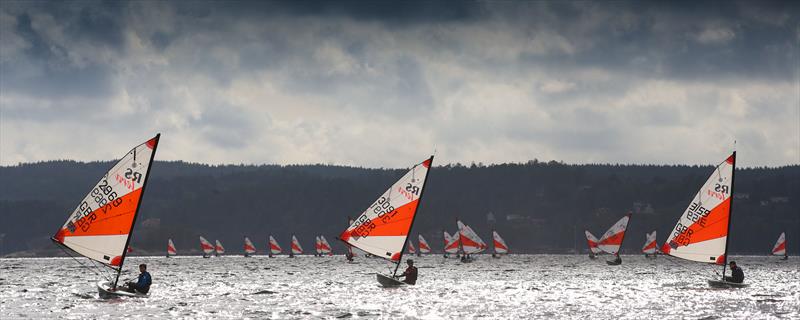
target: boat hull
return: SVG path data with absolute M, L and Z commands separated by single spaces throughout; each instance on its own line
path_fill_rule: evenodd
M 749 286 L 749 285 L 742 283 L 737 283 L 713 279 L 715 280 L 708 280 L 708 283 L 710 287 L 715 288 L 744 288 Z
M 380 274 L 376 274 L 377 280 L 382 287 L 387 287 L 387 288 L 404 286 L 408 284 L 393 278 Z
M 97 282 L 97 287 L 100 299 L 110 299 L 122 297 L 147 297 L 148 294 L 137 293 L 133 293 L 125 291 L 119 290 L 112 290 L 112 284 L 110 281 L 102 280 Z
M 609 265 L 616 266 L 614 265 L 619 265 L 623 262 L 621 261 L 608 261 L 607 259 L 606 263 Z

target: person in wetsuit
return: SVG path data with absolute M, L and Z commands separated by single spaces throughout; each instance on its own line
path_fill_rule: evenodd
M 140 271 L 140 275 L 138 277 L 137 282 L 129 282 L 126 284 L 126 288 L 122 288 L 125 290 L 132 293 L 140 293 L 147 294 L 152 283 L 151 275 L 147 272 L 147 268 L 146 264 L 140 264 L 139 267 Z
M 413 260 L 408 258 L 407 263 L 408 267 L 407 268 L 400 276 L 406 278 L 402 281 L 407 284 L 414 285 L 417 279 L 418 273 L 417 268 L 413 266 Z
M 736 283 L 742 283 L 744 279 L 744 275 L 742 269 L 738 267 L 735 261 L 730 261 L 729 265 L 731 270 L 732 275 L 733 276 L 729 277 L 728 276 L 724 277 L 725 281 Z

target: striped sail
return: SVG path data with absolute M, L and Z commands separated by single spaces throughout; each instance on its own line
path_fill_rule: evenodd
M 427 254 L 431 252 L 431 249 L 427 242 L 421 234 L 419 236 L 418 234 L 419 249 L 420 253 Z
M 172 240 L 173 239 L 168 239 L 167 254 L 169 256 L 173 256 L 177 255 L 177 251 Z
M 485 250 L 487 247 L 485 243 L 469 226 L 464 224 L 459 220 L 457 224 L 459 228 L 459 234 L 461 245 L 463 251 L 468 254 L 479 253 Z
M 413 245 L 413 242 L 409 241 L 408 243 L 408 247 L 407 252 L 410 254 L 416 254 L 416 249 Z
M 121 267 L 126 253 L 129 237 L 133 227 L 150 167 L 160 135 L 157 136 L 133 148 L 106 172 L 82 200 L 63 225 L 51 239 L 56 242 L 85 257 L 113 267 Z
M 204 255 L 208 255 L 214 252 L 214 246 L 207 240 L 204 237 L 200 236 L 199 238 L 200 240 L 201 248 L 204 253 Z
M 315 239 L 315 250 L 317 255 L 321 255 L 322 251 L 322 245 L 321 240 L 319 236 L 316 236 Z
M 785 232 L 782 232 L 772 250 L 772 254 L 775 255 L 786 255 L 786 253 Z
M 269 242 L 270 252 L 273 254 L 280 254 L 282 251 L 282 249 L 278 243 L 271 234 L 269 237 Z
M 454 236 L 452 236 L 445 231 L 443 231 L 444 235 L 444 239 L 445 243 L 444 248 L 445 253 L 451 254 L 455 254 L 459 252 L 458 251 L 460 247 L 460 239 L 459 234 L 458 232 L 454 233 Z
M 710 176 L 693 198 L 688 207 L 683 213 L 661 249 L 663 253 L 688 260 L 709 263 L 725 264 L 726 244 L 728 233 L 730 213 L 732 183 L 735 165 L 735 153 L 715 167 Z
M 292 253 L 295 254 L 301 254 L 304 252 L 303 251 L 302 247 L 297 239 L 294 235 L 292 235 L 291 250 Z
M 585 233 L 590 251 L 594 254 L 598 254 L 602 252 L 598 246 L 599 244 L 599 240 L 592 234 L 587 230 L 585 230 Z
M 500 254 L 507 254 L 508 252 L 508 247 L 506 243 L 499 234 L 495 231 L 493 231 L 493 242 L 495 253 Z
M 603 251 L 612 254 L 618 254 L 622 243 L 624 239 L 625 232 L 627 228 L 631 215 L 632 214 L 628 214 L 615 223 L 600 239 L 598 243 L 598 248 Z
M 354 221 L 339 237 L 343 241 L 374 255 L 395 261 L 399 261 L 410 231 L 433 157 L 432 157 L 413 167 L 387 190 Z
M 248 237 L 245 237 L 244 240 L 244 251 L 246 255 L 251 255 L 256 253 L 256 249 L 254 245 Z
M 225 249 L 224 248 L 219 240 L 216 240 L 215 246 L 215 250 L 217 255 L 220 255 L 225 253 Z
M 324 254 L 332 255 L 332 249 L 329 243 L 325 237 L 323 235 L 320 236 L 321 246 L 321 253 Z
M 653 231 L 653 232 L 646 235 L 646 241 L 642 249 L 642 252 L 646 254 L 655 254 L 657 245 L 656 244 L 656 231 Z

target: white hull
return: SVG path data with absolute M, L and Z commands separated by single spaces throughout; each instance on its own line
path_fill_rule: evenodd
M 112 282 L 104 280 L 97 281 L 98 294 L 101 299 L 108 299 L 122 297 L 147 297 L 147 294 L 137 293 L 131 293 L 126 291 L 118 290 L 112 290 Z

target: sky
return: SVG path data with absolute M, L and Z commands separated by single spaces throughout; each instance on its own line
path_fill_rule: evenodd
M 554 160 L 569 163 L 677 164 L 718 164 L 735 148 L 740 166 L 776 166 L 800 164 L 800 7 L 797 2 L 733 1 L 594 2 L 370 1 L 205 2 L 201 1 L 59 2 L 0 1 L 0 165 L 59 159 L 87 161 L 115 159 L 159 132 L 162 136 L 156 159 L 216 164 L 271 164 L 320 163 L 370 167 L 408 167 L 435 152 L 437 163 L 498 163 Z

